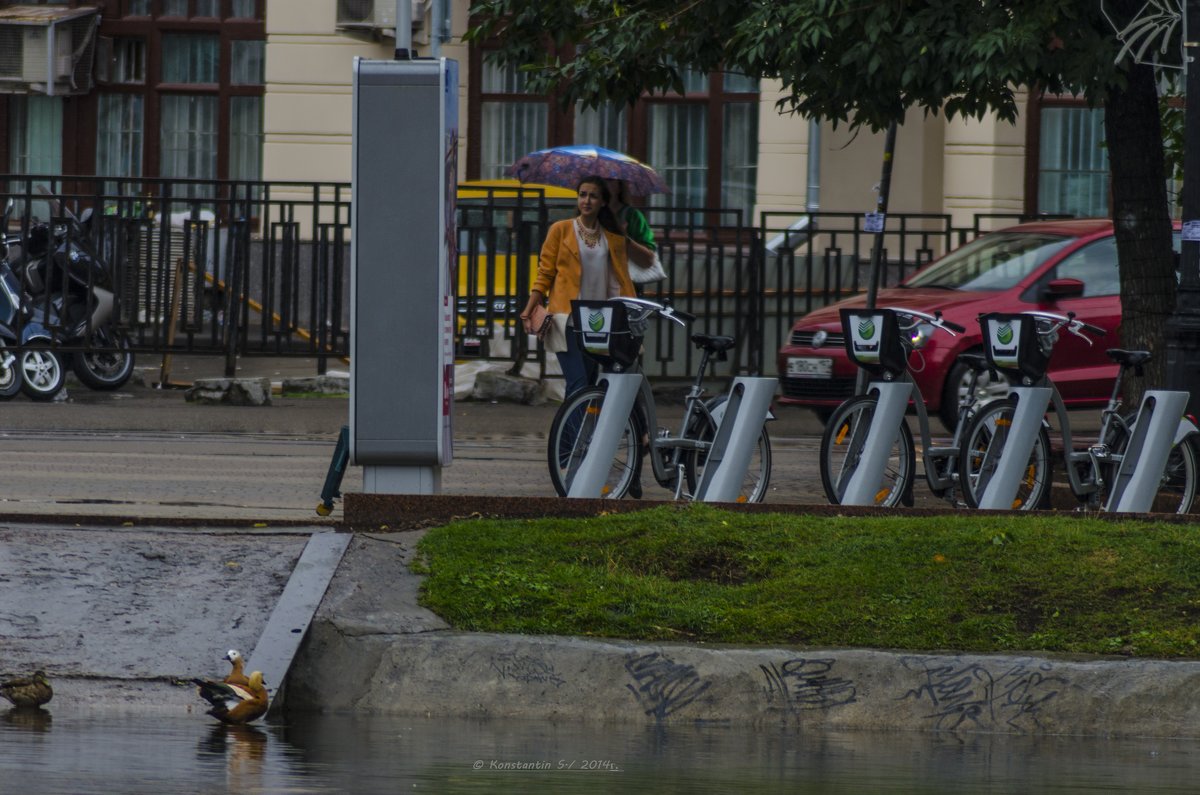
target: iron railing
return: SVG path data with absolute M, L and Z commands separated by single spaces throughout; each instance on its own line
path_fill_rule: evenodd
M 0 175 L 0 201 L 11 195 L 18 203 L 13 229 L 26 236 L 39 218 L 60 225 L 65 211 L 92 211 L 91 242 L 110 263 L 117 288 L 115 318 L 140 353 L 222 355 L 231 376 L 238 356 L 311 357 L 319 370 L 349 355 L 350 184 L 342 183 L 252 182 Z M 728 360 L 714 365 L 713 375 L 775 374 L 774 354 L 796 319 L 815 308 L 865 290 L 875 234 L 864 228 L 864 216 L 853 212 L 763 213 L 757 227 L 745 224 L 739 212 L 665 207 L 646 209 L 669 278 L 645 291 L 648 299 L 667 299 L 699 319 L 688 332 L 667 323 L 647 335 L 644 362 L 650 375 L 683 378 L 694 370 L 696 352 L 687 339 L 690 333 L 728 334 L 739 341 Z M 574 214 L 573 200 L 549 200 L 535 189 L 460 188 L 458 207 L 458 356 L 512 361 L 545 360 L 541 349 L 529 349 L 519 319 L 536 267 L 538 251 L 550 222 Z M 881 286 L 889 286 L 954 247 L 985 232 L 1025 219 L 1018 215 L 977 215 L 969 227 L 953 227 L 949 215 L 894 213 L 886 218 Z

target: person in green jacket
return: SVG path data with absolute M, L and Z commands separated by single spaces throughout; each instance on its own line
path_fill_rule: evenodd
M 637 247 L 646 259 L 653 259 L 657 254 L 657 247 L 654 240 L 654 235 L 643 213 L 638 209 L 628 204 L 628 190 L 625 181 L 617 179 L 605 179 L 610 195 L 608 207 L 615 218 L 621 233 L 626 236 L 630 248 Z M 635 285 L 638 297 L 643 296 L 643 285 Z M 636 260 L 636 254 L 631 254 Z

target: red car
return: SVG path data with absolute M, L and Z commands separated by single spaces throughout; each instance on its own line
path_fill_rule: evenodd
M 1110 219 L 1088 219 L 1027 223 L 985 235 L 931 263 L 898 286 L 878 291 L 876 307 L 898 306 L 930 312 L 940 310 L 945 318 L 969 329 L 956 337 L 934 332 L 923 349 L 913 352 L 909 367 L 931 414 L 936 411 L 948 428 L 954 423 L 959 391 L 966 386 L 967 368 L 957 360 L 964 351 L 982 352 L 978 315 L 987 312 L 1017 312 L 1035 309 L 1060 313 L 1074 312 L 1078 318 L 1108 331 L 1091 346 L 1073 335 L 1061 335 L 1051 358 L 1050 373 L 1069 408 L 1103 407 L 1118 369 L 1105 355 L 1105 349 L 1118 346 L 1121 313 L 1116 245 Z M 847 359 L 838 308 L 865 306 L 865 296 L 860 295 L 815 311 L 798 320 L 777 356 L 784 403 L 808 406 L 824 417 L 853 393 L 858 369 Z M 1003 385 L 991 384 L 992 391 L 1005 392 Z M 1179 235 L 1176 231 L 1175 249 L 1179 251 Z

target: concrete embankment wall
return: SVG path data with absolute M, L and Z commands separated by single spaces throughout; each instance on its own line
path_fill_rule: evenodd
M 1200 736 L 1200 662 L 1052 658 L 1002 655 L 914 654 L 877 651 L 773 648 L 753 649 L 682 644 L 654 644 L 574 638 L 455 632 L 415 602 L 420 580 L 403 565 L 410 558 L 417 534 L 359 537 L 351 547 L 318 612 L 287 686 L 287 704 L 292 709 L 355 710 L 417 715 L 668 723 L 714 723 L 763 727 L 977 732 L 1164 737 Z
M 1048 658 L 785 648 L 758 649 L 457 632 L 417 603 L 420 578 L 408 570 L 420 532 L 356 534 L 327 591 L 281 694 L 289 710 L 370 711 L 396 714 L 657 723 L 703 723 L 771 727 L 1169 737 L 1200 737 L 1200 662 Z M 189 531 L 144 528 L 76 529 L 0 526 L 0 641 L 5 651 L 0 674 L 45 668 L 56 686 L 51 711 L 61 705 L 170 713 L 203 711 L 189 677 L 224 675 L 226 648 L 252 649 L 307 540 L 301 531 Z

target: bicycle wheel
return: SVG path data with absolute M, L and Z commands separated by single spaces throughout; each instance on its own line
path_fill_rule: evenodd
M 569 492 L 572 480 L 589 449 L 603 408 L 605 390 L 599 387 L 588 387 L 574 393 L 565 400 L 557 412 L 551 426 L 548 447 L 548 462 L 551 480 L 559 496 L 566 496 Z M 625 495 L 634 479 L 640 476 L 641 459 L 637 443 L 640 435 L 632 414 L 626 421 L 601 496 L 605 498 L 619 499 Z
M 836 409 L 826 426 L 822 438 L 820 456 L 820 473 L 827 498 L 834 504 L 842 504 L 847 486 L 861 461 L 863 449 L 877 405 L 877 398 L 865 395 L 850 399 Z M 915 470 L 915 455 L 912 435 L 906 423 L 902 421 L 890 451 L 888 460 L 874 494 L 874 505 L 881 507 L 893 507 L 903 502 L 912 504 L 912 486 Z
M 996 466 L 1006 443 L 1016 405 L 1014 399 L 1006 398 L 991 402 L 979 410 L 970 424 L 964 437 L 959 456 L 959 478 L 964 500 L 969 508 L 978 508 L 981 492 L 996 471 Z M 1052 478 L 1049 438 L 1044 425 L 1039 430 L 1011 507 L 1014 510 L 1029 510 L 1049 507 Z
M 1200 467 L 1194 443 L 1191 439 L 1185 439 L 1173 447 L 1168 457 L 1164 472 L 1150 510 L 1156 513 L 1190 513 L 1196 497 L 1198 471 Z M 1128 440 L 1128 429 L 1136 415 L 1128 415 L 1120 425 L 1114 424 L 1106 440 L 1114 453 L 1123 454 Z M 1106 485 L 1106 491 L 1101 504 L 1107 503 L 1109 492 L 1118 467 L 1110 465 L 1103 469 Z
M 769 486 L 772 462 L 769 435 L 765 423 L 752 453 L 736 502 L 743 503 L 758 503 L 763 501 Z M 717 428 L 710 415 L 728 399 L 725 394 L 712 399 L 705 404 L 709 413 L 701 413 L 692 420 L 686 436 L 709 443 L 715 438 Z M 685 474 L 689 492 L 694 495 L 701 480 L 707 457 L 706 452 L 695 450 L 688 452 L 684 459 Z

